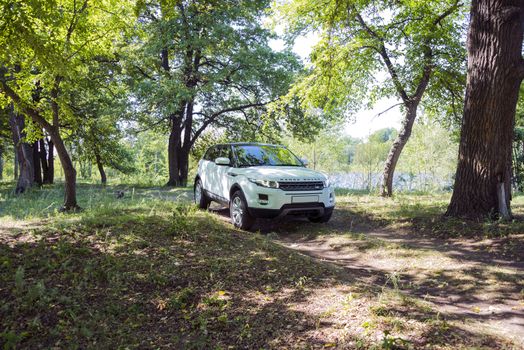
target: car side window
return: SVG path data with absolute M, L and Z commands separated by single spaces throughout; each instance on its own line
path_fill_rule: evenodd
M 222 157 L 230 159 L 231 162 L 232 160 L 232 156 L 231 147 L 227 145 L 222 145 L 224 146 L 219 146 L 219 153 L 218 157 Z
M 210 161 L 214 162 L 217 157 L 217 147 L 215 146 L 209 148 L 204 157 L 204 159 Z

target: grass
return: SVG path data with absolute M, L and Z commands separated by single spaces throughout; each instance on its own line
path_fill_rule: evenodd
M 523 345 L 507 334 L 482 323 L 486 303 L 468 303 L 469 313 L 443 308 L 435 298 L 439 293 L 475 297 L 477 292 L 490 293 L 498 298 L 524 299 L 522 271 L 511 266 L 487 264 L 464 251 L 460 257 L 427 242 L 426 236 L 443 237 L 461 224 L 444 221 L 435 232 L 431 223 L 440 223 L 447 196 L 401 195 L 390 201 L 363 194 L 346 193 L 340 196 L 335 218 L 327 225 L 316 225 L 300 219 L 261 223 L 258 228 L 263 234 L 235 230 L 220 214 L 199 211 L 187 204 L 191 190 L 126 186 L 102 187 L 86 184 L 78 185 L 79 203 L 83 210 L 72 214 L 58 213 L 62 194 L 59 186 L 35 190 L 18 198 L 11 193 L 12 184 L 0 184 L 0 312 L 0 346 L 6 349 L 25 348 L 97 349 L 102 348 L 252 349 L 286 348 L 435 349 L 516 349 Z M 507 260 L 522 256 L 519 222 L 497 225 L 496 231 L 484 229 L 492 223 L 475 223 L 478 227 L 446 237 L 452 244 L 473 245 L 475 254 L 506 254 Z M 116 199 L 116 191 L 125 191 L 124 198 Z M 520 200 L 518 196 L 516 210 L 520 214 Z
M 500 237 L 519 232 L 524 232 L 524 198 L 523 194 L 517 194 L 512 201 L 512 208 L 515 219 L 509 222 L 488 219 L 476 221 L 443 217 L 450 199 L 450 193 L 425 194 L 415 194 L 399 193 L 393 198 L 384 198 L 374 195 L 366 195 L 345 191 L 336 191 L 343 194 L 344 201 L 348 203 L 348 208 L 351 215 L 356 215 L 360 221 L 353 223 L 373 227 L 388 227 L 392 229 L 410 229 L 433 237 L 437 236 L 445 238 L 468 237 Z

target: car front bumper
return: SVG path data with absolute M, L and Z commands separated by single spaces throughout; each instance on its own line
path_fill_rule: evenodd
M 284 216 L 289 215 L 297 215 L 318 217 L 329 213 L 334 210 L 334 206 L 330 207 L 324 207 L 322 203 L 302 203 L 298 204 L 287 204 L 278 209 L 254 208 L 247 208 L 251 216 L 257 218 L 275 218 Z
M 251 183 L 244 190 L 246 192 L 246 198 L 249 212 L 251 216 L 258 218 L 273 218 L 288 215 L 292 215 L 321 216 L 334 209 L 335 203 L 335 198 L 334 189 L 330 187 L 315 191 L 285 191 L 278 189 L 267 188 Z

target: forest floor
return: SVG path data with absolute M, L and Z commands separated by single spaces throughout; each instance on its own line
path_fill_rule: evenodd
M 61 198 L 60 186 L 35 190 L 17 199 L 11 192 L 12 184 L 0 183 L 0 301 L 0 346 L 7 348 L 109 348 L 253 349 L 266 348 L 403 349 L 524 349 L 524 197 L 517 196 L 513 202 L 516 222 L 468 222 L 441 218 L 450 195 L 399 195 L 392 199 L 383 199 L 364 194 L 339 193 L 335 214 L 329 224 L 312 224 L 305 219 L 260 220 L 253 233 L 236 230 L 227 221 L 227 212 L 218 208 L 205 213 L 187 205 L 192 192 L 182 189 L 79 185 L 79 198 L 83 211 L 72 214 L 57 213 Z M 124 198 L 116 199 L 115 192 L 125 190 Z

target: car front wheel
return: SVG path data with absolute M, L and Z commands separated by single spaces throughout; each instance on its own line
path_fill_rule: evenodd
M 236 227 L 244 230 L 248 230 L 253 224 L 255 220 L 249 213 L 247 209 L 247 204 L 244 196 L 241 191 L 237 191 L 231 196 L 230 207 L 230 215 L 232 223 Z
M 195 204 L 201 209 L 206 209 L 209 207 L 210 201 L 205 192 L 203 188 L 202 183 L 200 179 L 198 179 L 195 184 L 194 190 L 194 194 Z

